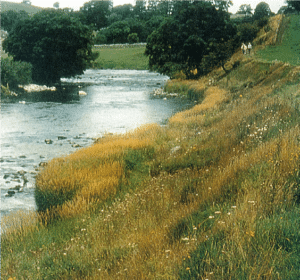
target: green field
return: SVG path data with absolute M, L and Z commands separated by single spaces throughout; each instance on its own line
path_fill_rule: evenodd
M 94 47 L 94 51 L 99 52 L 99 56 L 93 64 L 93 68 L 110 69 L 125 69 L 144 70 L 148 70 L 148 57 L 144 55 L 145 50 L 145 46 L 135 46 L 137 47 L 111 48 L 104 48 Z
M 286 28 L 282 38 L 282 42 L 280 45 L 272 46 L 268 46 L 264 49 L 258 52 L 258 55 L 262 58 L 271 61 L 277 60 L 289 63 L 295 66 L 300 65 L 300 31 L 299 33 L 300 25 L 300 15 L 293 15 L 285 20 L 290 20 L 289 24 L 289 28 Z
M 19 11 L 23 10 L 28 13 L 31 14 L 37 13 L 38 12 L 42 10 L 43 8 L 31 5 L 24 4 L 20 3 L 9 2 L 5 1 L 1 1 L 1 12 L 9 11 L 10 10 Z

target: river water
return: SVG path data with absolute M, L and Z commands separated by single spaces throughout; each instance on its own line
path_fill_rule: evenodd
M 1 104 L 1 175 L 0 179 L 1 187 L 1 214 L 6 214 L 15 210 L 35 209 L 34 192 L 35 178 L 39 164 L 53 158 L 71 153 L 80 147 L 92 144 L 95 138 L 100 137 L 106 133 L 122 133 L 147 123 L 154 123 L 163 124 L 173 114 L 190 106 L 190 101 L 178 98 L 156 98 L 150 93 L 164 85 L 169 77 L 147 71 L 125 70 L 87 70 L 84 74 L 72 79 L 62 79 L 62 85 L 55 91 L 51 91 L 35 93 L 30 93 Z M 87 92 L 86 96 L 78 96 L 78 90 Z

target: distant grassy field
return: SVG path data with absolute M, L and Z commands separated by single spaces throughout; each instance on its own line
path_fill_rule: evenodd
M 42 10 L 43 8 L 31 5 L 21 4 L 23 3 L 17 3 L 5 1 L 1 1 L 1 12 L 4 12 L 10 10 L 19 11 L 23 10 L 30 14 L 33 14 L 38 12 Z
M 136 47 L 114 48 L 104 48 L 94 47 L 94 51 L 99 52 L 99 56 L 94 63 L 93 68 L 111 69 L 127 69 L 144 70 L 148 70 L 148 57 L 144 55 L 145 46 L 138 46 Z
M 283 37 L 281 45 L 272 46 L 268 46 L 264 49 L 258 52 L 259 56 L 269 61 L 277 60 L 289 63 L 295 66 L 300 64 L 300 31 L 299 33 L 300 25 L 300 15 L 292 15 L 290 18 L 290 28 L 286 28 Z

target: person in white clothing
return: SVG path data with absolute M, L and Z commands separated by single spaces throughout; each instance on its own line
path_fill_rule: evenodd
M 248 47 L 249 56 L 252 49 L 252 46 L 250 42 L 249 41 L 248 45 L 247 49 Z
M 247 47 L 243 42 L 241 48 L 244 55 L 247 53 Z

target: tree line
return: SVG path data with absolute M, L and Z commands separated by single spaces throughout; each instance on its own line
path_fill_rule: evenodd
M 93 43 L 104 43 L 147 42 L 145 54 L 149 56 L 149 64 L 151 69 L 171 76 L 178 72 L 183 72 L 187 78 L 193 78 L 206 73 L 216 66 L 222 66 L 226 72 L 225 63 L 237 47 L 241 41 L 250 41 L 255 37 L 257 32 L 267 21 L 267 17 L 271 15 L 271 11 L 266 3 L 262 2 L 255 8 L 254 16 L 250 19 L 246 17 L 241 21 L 230 20 L 228 9 L 232 3 L 230 0 L 184 1 L 178 1 L 148 0 L 137 1 L 135 7 L 129 4 L 113 7 L 111 1 L 92 1 L 85 3 L 78 12 L 71 9 L 59 9 L 57 4 L 56 9 L 46 9 L 36 14 L 31 16 L 24 12 L 8 11 L 1 14 L 1 27 L 8 31 L 8 37 L 3 44 L 3 48 L 13 57 L 2 61 L 1 83 L 15 86 L 19 83 L 31 80 L 38 83 L 52 84 L 59 82 L 61 77 L 70 77 L 82 73 L 98 55 L 92 52 Z M 240 12 L 249 12 L 249 6 L 241 5 Z M 18 81 L 17 76 L 22 76 L 22 80 Z

